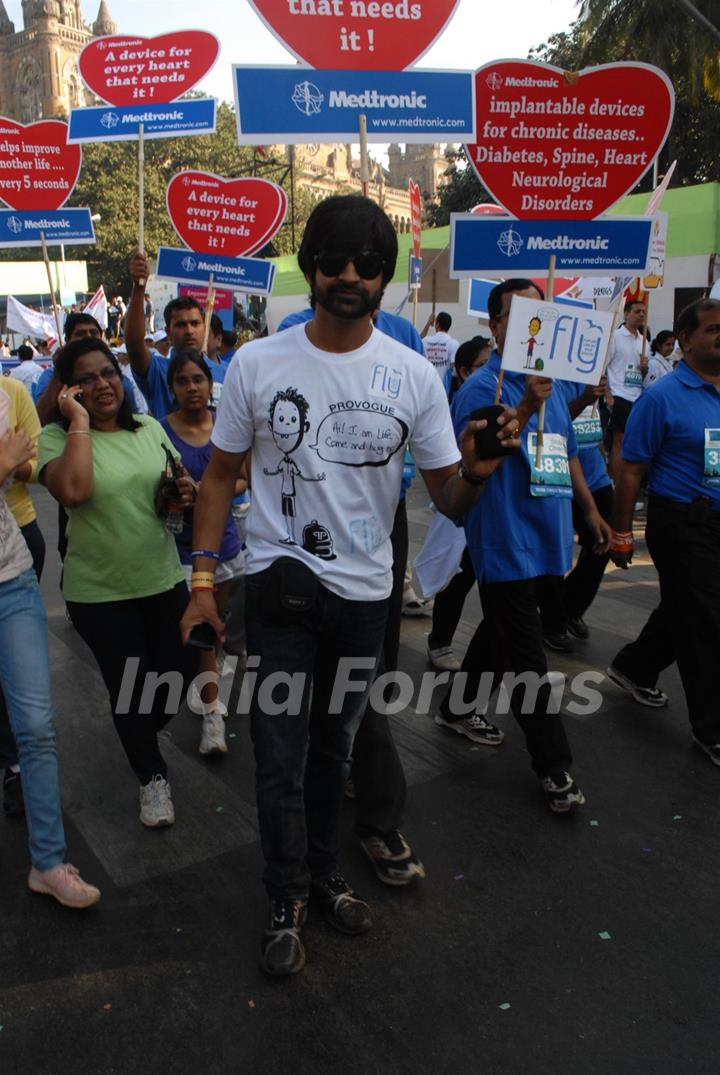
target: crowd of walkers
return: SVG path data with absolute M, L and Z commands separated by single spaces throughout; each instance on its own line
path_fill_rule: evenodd
M 252 663 L 250 722 L 269 919 L 260 943 L 260 964 L 269 975 L 296 974 L 306 962 L 301 932 L 311 898 L 345 934 L 362 934 L 373 925 L 372 909 L 343 875 L 339 864 L 338 819 L 343 796 L 354 796 L 356 834 L 379 879 L 392 886 L 416 883 L 426 871 L 402 830 L 407 785 L 377 678 L 397 672 L 402 615 L 430 615 L 427 661 L 446 675 L 447 690 L 434 715 L 437 727 L 496 750 L 505 736 L 489 719 L 488 702 L 508 671 L 516 676 L 509 703 L 522 730 L 539 790 L 552 812 L 567 813 L 585 803 L 562 718 L 551 702 L 547 652 L 569 652 L 591 634 L 585 618 L 609 561 L 627 569 L 634 551 L 633 515 L 647 496 L 647 542 L 659 575 L 661 601 L 638 639 L 617 653 L 607 674 L 644 706 L 668 704 L 657 683 L 662 669 L 677 661 L 695 744 L 720 766 L 720 715 L 709 680 L 720 637 L 720 302 L 699 299 L 647 345 L 644 304 L 629 300 L 597 388 L 501 370 L 508 318 L 513 297 L 544 298 L 535 282 L 513 278 L 495 286 L 488 300 L 490 336 L 457 342 L 448 313 L 433 313 L 420 337 L 410 322 L 380 308 L 396 267 L 397 241 L 391 222 L 374 203 L 351 194 L 319 202 L 308 221 L 297 259 L 310 289 L 310 306 L 286 319 L 276 333 L 226 353 L 221 324 L 189 297 L 174 298 L 165 309 L 166 354 L 148 336 L 145 257 L 133 255 L 122 364 L 91 314 L 68 317 L 65 342 L 30 395 L 22 376 L 0 380 L 0 762 L 5 812 L 26 815 L 31 862 L 28 887 L 79 909 L 98 903 L 101 893 L 66 860 L 53 716 L 46 619 L 39 588 L 46 548 L 26 485 L 40 481 L 58 503 L 58 548 L 63 561 L 62 592 L 69 619 L 98 664 L 121 746 L 138 783 L 140 822 L 156 830 L 175 823 L 171 781 L 157 735 L 185 701 L 201 716 L 200 754 L 225 754 L 227 708 L 218 691 L 228 613 L 242 623 L 240 672 Z M 455 520 L 450 532 L 432 526 L 443 581 L 420 597 L 409 588 L 406 489 L 419 471 L 439 519 Z M 466 597 L 477 583 L 483 615 L 461 662 L 452 642 Z M 542 410 L 545 451 L 562 460 L 563 483 L 542 487 L 534 449 Z M 539 683 L 528 706 L 522 676 Z

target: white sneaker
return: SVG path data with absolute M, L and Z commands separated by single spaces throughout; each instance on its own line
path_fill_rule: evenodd
M 211 711 L 203 714 L 201 740 L 199 746 L 199 752 L 203 755 L 228 752 L 225 735 L 225 718 L 227 711 L 221 702 L 215 702 Z
M 175 817 L 170 785 L 161 775 L 156 774 L 147 785 L 140 787 L 140 822 L 147 827 L 167 827 L 174 824 Z
M 428 660 L 435 668 L 454 672 L 461 670 L 461 662 L 455 655 L 450 646 L 439 647 L 432 649 L 428 644 L 427 651 Z
M 100 900 L 101 894 L 98 888 L 85 882 L 81 877 L 77 868 L 68 863 L 62 863 L 42 872 L 32 866 L 28 878 L 28 886 L 34 892 L 53 896 L 58 902 L 67 907 L 82 909 L 92 906 Z

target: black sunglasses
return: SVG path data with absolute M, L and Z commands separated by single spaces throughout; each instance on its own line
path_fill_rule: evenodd
M 363 251 L 354 256 L 341 253 L 324 252 L 315 256 L 315 262 L 317 267 L 324 276 L 333 277 L 340 275 L 348 262 L 352 262 L 358 275 L 363 279 L 373 279 L 381 273 L 386 261 L 377 251 Z

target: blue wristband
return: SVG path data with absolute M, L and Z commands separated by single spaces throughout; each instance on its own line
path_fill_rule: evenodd
M 209 557 L 219 562 L 220 556 L 218 552 L 206 549 L 196 549 L 191 551 L 191 558 L 200 557 Z

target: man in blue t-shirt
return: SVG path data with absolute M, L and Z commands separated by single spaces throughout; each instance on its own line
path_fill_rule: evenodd
M 696 745 L 720 767 L 720 718 L 715 671 L 720 645 L 720 300 L 702 299 L 691 304 L 679 314 L 675 329 L 684 357 L 674 373 L 647 390 L 633 406 L 623 443 L 621 468 L 617 479 L 611 557 L 618 567 L 627 568 L 633 557 L 633 511 L 643 477 L 647 471 L 649 496 L 646 530 L 647 545 L 660 578 L 661 604 L 656 620 L 673 644 Z
M 590 632 L 582 617 L 592 603 L 598 591 L 609 557 L 609 552 L 599 555 L 594 551 L 595 535 L 587 523 L 581 505 L 573 498 L 572 507 L 572 519 L 580 548 L 580 554 L 574 567 L 564 580 L 559 580 L 555 592 L 550 586 L 547 598 L 541 609 L 544 643 L 548 648 L 557 652 L 574 652 L 574 646 L 568 635 L 584 640 L 588 638 Z M 588 487 L 603 519 L 610 525 L 612 517 L 613 490 L 605 459 L 600 447 L 603 437 L 600 418 L 594 406 L 604 394 L 607 380 L 603 377 L 597 386 L 579 384 L 569 381 L 557 381 L 554 389 L 565 397 L 578 446 L 578 458 Z
M 145 288 L 149 274 L 149 268 L 145 255 L 137 253 L 130 259 L 129 270 L 133 283 L 132 292 L 125 323 L 125 343 L 135 379 L 147 402 L 152 415 L 159 421 L 174 408 L 174 400 L 167 381 L 167 372 L 170 361 L 176 352 L 191 350 L 201 352 L 207 361 L 213 377 L 212 403 L 217 405 L 225 378 L 227 367 L 217 355 L 222 345 L 222 323 L 217 315 L 212 316 L 207 348 L 203 350 L 205 315 L 198 301 L 188 295 L 175 298 L 166 305 L 164 315 L 167 335 L 171 345 L 167 358 L 155 350 L 148 349 L 145 339 Z
M 571 503 L 576 496 L 600 553 L 607 549 L 611 530 L 598 511 L 577 458 L 577 445 L 565 397 L 549 379 L 504 370 L 500 402 L 516 409 L 521 431 L 521 451 L 511 454 L 487 481 L 484 496 L 464 519 L 468 548 L 479 585 L 484 617 L 471 641 L 461 668 L 467 675 L 464 696 L 479 699 L 483 671 L 493 675 L 493 691 L 499 687 L 505 672 L 537 678 L 536 687 L 517 685 L 511 692 L 512 709 L 525 734 L 528 751 L 550 809 L 563 813 L 586 801 L 569 772 L 572 756 L 560 715 L 548 713 L 551 684 L 542 678 L 548 675 L 539 610 L 546 586 L 555 584 L 571 566 L 573 533 Z M 495 403 L 501 370 L 501 359 L 513 295 L 544 298 L 538 288 L 528 279 L 510 279 L 494 287 L 489 296 L 488 309 L 496 347 L 488 362 L 462 384 L 451 406 L 455 428 L 458 434 L 477 409 Z M 504 734 L 478 714 L 458 716 L 453 691 L 448 691 L 435 722 L 492 747 L 501 745 Z M 544 444 L 540 470 L 535 469 L 535 442 L 540 405 L 545 402 Z

